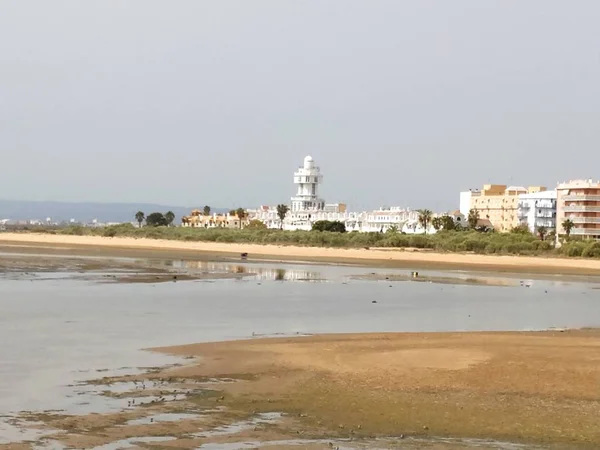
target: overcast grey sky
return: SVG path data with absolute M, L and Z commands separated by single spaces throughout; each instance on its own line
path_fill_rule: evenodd
M 440 0 L 234 1 L 156 0 L 41 1 L 0 1 L 0 198 L 43 200 L 152 202 L 183 205 L 254 206 L 286 202 L 294 192 L 292 173 L 308 153 L 312 155 L 324 174 L 323 195 L 328 202 L 344 201 L 357 209 L 391 205 L 445 209 L 458 207 L 458 192 L 488 182 L 526 185 L 547 184 L 575 177 L 600 177 L 600 2 L 596 0 Z

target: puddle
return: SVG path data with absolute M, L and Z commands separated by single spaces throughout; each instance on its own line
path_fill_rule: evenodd
M 341 441 L 331 440 L 299 440 L 258 441 L 250 441 L 231 443 L 206 443 L 197 448 L 197 450 L 246 450 L 263 448 L 267 449 L 271 447 L 276 447 L 280 448 L 283 446 L 309 448 L 306 446 L 313 446 L 317 445 L 322 446 L 327 446 L 327 448 L 335 448 L 339 450 L 353 450 L 359 448 L 368 448 L 371 450 L 384 450 L 384 447 L 375 447 L 371 446 L 365 447 L 352 447 L 344 445 Z
M 192 435 L 196 437 L 208 438 L 227 435 L 236 434 L 246 430 L 254 428 L 256 425 L 277 423 L 282 416 L 282 414 L 277 412 L 272 412 L 268 413 L 263 413 L 259 414 L 254 418 L 250 420 L 237 422 L 227 425 L 215 428 L 209 431 L 201 432 Z
M 234 383 L 238 381 L 232 378 L 210 378 L 205 382 L 202 383 L 205 384 L 223 384 Z
M 107 384 L 90 384 L 85 382 L 71 386 L 77 388 L 75 392 L 80 393 L 80 392 L 93 393 L 100 395 L 104 393 L 119 394 L 128 392 L 136 390 L 137 384 L 133 382 L 118 382 Z
M 181 420 L 189 420 L 201 418 L 202 416 L 198 414 L 184 413 L 161 413 L 163 414 L 158 414 L 141 418 L 131 420 L 126 423 L 126 425 L 144 425 L 153 423 L 168 422 L 175 422 Z
M 253 332 L 252 334 L 252 338 L 262 338 L 285 337 L 308 337 L 313 335 L 314 334 L 307 333 L 303 333 L 299 332 L 291 333 L 276 332 L 272 333 L 264 333 L 264 334 Z
M 79 384 L 70 386 L 74 391 L 66 396 L 71 401 L 68 409 L 58 410 L 59 412 L 74 415 L 83 415 L 93 413 L 112 413 L 134 408 L 144 404 L 167 402 L 187 399 L 187 394 L 183 392 L 176 392 L 172 390 L 165 390 L 164 394 L 156 395 L 115 397 L 110 394 L 119 395 L 131 392 L 155 391 L 165 387 L 164 383 L 147 380 L 143 382 L 118 382 L 107 384 L 89 384 L 84 382 Z
M 0 419 L 0 444 L 5 444 L 32 441 L 36 441 L 44 437 L 57 433 L 59 430 L 54 430 L 30 428 L 32 426 L 44 425 L 42 422 L 31 422 L 23 421 L 6 416 Z
M 32 446 L 33 450 L 63 450 L 68 448 L 67 446 L 55 440 L 41 440 L 43 441 L 37 443 Z
M 117 441 L 107 444 L 101 446 L 93 447 L 93 450 L 117 450 L 131 448 L 136 446 L 136 444 L 147 443 L 164 442 L 169 441 L 176 440 L 176 438 L 171 436 L 148 436 L 146 437 L 135 437 Z
M 470 273 L 446 272 L 442 274 L 434 273 L 429 274 L 414 272 L 400 272 L 384 273 L 372 272 L 367 274 L 357 274 L 348 276 L 350 280 L 397 282 L 413 282 L 432 283 L 442 285 L 473 285 L 486 286 L 505 287 L 518 286 L 519 284 L 515 279 L 489 276 L 483 277 L 474 275 Z M 528 281 L 526 286 L 530 287 L 533 281 Z M 521 287 L 525 283 L 521 280 Z
M 431 445 L 444 445 L 444 447 L 437 446 L 434 448 L 445 448 L 449 450 L 465 450 L 476 449 L 499 450 L 539 450 L 540 447 L 511 443 L 477 439 L 468 439 L 464 440 L 438 438 L 425 439 L 409 438 L 404 439 L 394 438 L 380 438 L 369 440 L 327 439 L 306 439 L 263 441 L 250 441 L 219 443 L 207 443 L 200 446 L 196 450 L 241 450 L 298 447 L 309 449 L 321 449 L 358 450 L 383 450 L 393 448 L 408 450 L 427 448 Z
M 462 445 L 464 449 L 473 448 L 478 448 L 498 450 L 532 450 L 541 449 L 541 447 L 515 443 L 497 441 L 493 440 L 475 439 L 464 439 L 442 438 L 435 438 L 430 440 L 418 439 L 414 439 L 415 442 L 431 442 L 455 445 L 453 446 Z M 457 448 L 456 446 L 451 448 Z
M 241 279 L 259 281 L 285 281 L 308 282 L 327 282 L 328 280 L 320 271 L 291 268 L 290 267 L 282 268 L 275 265 L 263 264 L 260 265 L 204 261 L 184 261 L 180 260 L 171 262 L 172 266 L 179 269 L 184 269 L 188 272 L 199 272 L 205 274 L 213 274 L 226 273 L 240 275 Z M 288 264 L 292 263 L 291 260 Z

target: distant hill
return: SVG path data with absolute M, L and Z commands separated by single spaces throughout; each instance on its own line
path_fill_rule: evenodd
M 134 221 L 134 214 L 138 211 L 142 211 L 147 214 L 154 212 L 164 212 L 171 211 L 176 215 L 175 223 L 180 223 L 182 216 L 188 215 L 193 208 L 189 207 L 163 205 L 148 203 L 110 203 L 76 202 L 32 201 L 0 200 L 0 219 L 23 220 L 45 220 L 48 216 L 55 222 L 68 221 L 72 219 L 82 223 L 88 223 L 95 219 L 99 222 L 129 222 Z M 212 212 L 219 213 L 229 211 L 225 208 L 212 208 Z M 199 205 L 194 208 L 201 208 L 205 205 Z

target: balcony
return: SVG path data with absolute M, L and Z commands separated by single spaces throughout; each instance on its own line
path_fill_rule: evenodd
M 554 229 L 556 225 L 556 222 L 552 220 L 537 220 L 535 221 L 535 225 L 536 227 L 543 226 L 545 226 L 543 227 Z
M 565 201 L 600 201 L 600 195 L 567 195 L 561 198 Z
M 578 224 L 600 224 L 600 217 L 568 217 L 573 223 Z
M 600 212 L 600 206 L 575 205 L 571 205 L 573 206 L 564 206 L 563 210 L 567 213 L 572 212 Z
M 571 235 L 584 236 L 595 236 L 600 237 L 600 228 L 593 229 L 577 228 L 573 228 L 571 231 Z

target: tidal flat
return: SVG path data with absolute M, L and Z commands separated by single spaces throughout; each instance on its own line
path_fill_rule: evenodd
M 0 352 L 0 448 L 191 448 L 214 449 L 277 448 L 402 448 L 461 449 L 598 448 L 600 441 L 596 418 L 600 416 L 600 336 L 594 328 L 600 326 L 600 297 L 594 277 L 420 270 L 418 282 L 411 279 L 411 270 L 328 264 L 276 262 L 229 257 L 173 259 L 135 255 L 73 255 L 40 249 L 21 252 L 11 249 L 0 254 L 0 337 L 5 343 Z

